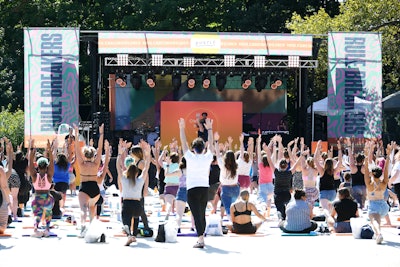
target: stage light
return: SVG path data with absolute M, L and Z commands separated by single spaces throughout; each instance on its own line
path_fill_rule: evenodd
M 188 73 L 187 78 L 187 86 L 188 88 L 193 89 L 195 86 L 196 81 L 195 80 L 195 75 L 193 71 L 192 71 Z
M 121 87 L 126 87 L 126 75 L 122 72 L 124 71 L 118 72 L 118 69 L 115 74 L 115 80 L 116 84 L 117 84 Z
M 224 66 L 227 67 L 234 67 L 236 64 L 235 55 L 224 55 Z
M 294 67 L 298 68 L 300 65 L 300 57 L 298 56 L 288 56 L 288 67 L 294 68 L 292 67 Z
M 258 93 L 259 92 L 260 92 L 266 87 L 267 81 L 266 77 L 260 73 L 256 76 L 255 81 L 255 87 Z
M 210 85 L 211 81 L 210 80 L 210 76 L 206 73 L 204 73 L 202 77 L 203 88 L 208 89 Z
M 216 76 L 216 84 L 218 91 L 222 91 L 224 88 L 226 84 L 227 78 L 226 80 L 226 75 L 223 73 L 217 73 Z
M 151 88 L 154 88 L 155 87 L 155 83 L 156 79 L 154 73 L 151 71 L 149 71 L 147 75 L 146 80 L 147 85 Z
M 162 66 L 163 64 L 163 55 L 161 54 L 152 54 L 152 66 Z
M 172 74 L 172 85 L 174 89 L 175 90 L 179 90 L 181 85 L 181 75 L 179 71 L 177 71 Z
M 182 58 L 184 59 L 184 67 L 193 67 L 194 65 L 194 61 L 195 61 L 194 57 L 186 57 Z
M 132 72 L 130 79 L 130 81 L 132 85 L 132 87 L 136 89 L 137 90 L 139 90 L 141 86 L 142 82 L 141 76 L 140 74 L 136 72 Z
M 128 54 L 117 54 L 117 65 L 120 66 L 127 66 L 129 65 Z
M 265 56 L 254 56 L 254 67 L 257 68 L 265 68 L 266 65 L 265 58 L 266 60 Z
M 242 74 L 242 88 L 244 89 L 248 89 L 252 83 L 251 79 L 251 75 L 246 73 L 246 72 Z

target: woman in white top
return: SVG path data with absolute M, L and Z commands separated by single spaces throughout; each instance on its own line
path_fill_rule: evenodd
M 180 137 L 182 149 L 187 163 L 186 174 L 187 196 L 187 200 L 194 219 L 197 234 L 198 238 L 197 242 L 194 246 L 194 248 L 204 248 L 204 234 L 206 226 L 206 209 L 208 201 L 209 173 L 211 163 L 213 159 L 213 136 L 212 132 L 213 120 L 207 118 L 204 125 L 208 133 L 208 146 L 206 151 L 205 148 L 205 144 L 203 139 L 197 138 L 192 141 L 192 152 L 189 148 L 186 137 L 185 128 L 185 120 L 181 117 L 178 121 L 180 132 Z
M 216 142 L 216 153 L 218 164 L 220 168 L 221 197 L 221 200 L 225 208 L 227 216 L 229 220 L 231 219 L 230 210 L 231 204 L 235 202 L 238 198 L 240 193 L 240 188 L 238 182 L 238 164 L 234 152 L 231 150 L 227 150 L 222 158 L 219 150 L 219 146 L 217 143 L 219 139 L 219 134 L 216 132 L 214 138 Z M 241 140 L 241 151 L 242 149 L 243 143 Z M 240 136 L 243 138 L 243 135 Z
M 139 142 L 144 156 L 144 165 L 142 171 L 137 166 L 133 157 L 129 156 L 125 157 L 124 164 L 121 163 L 121 154 L 123 154 L 128 147 L 123 146 L 127 143 L 120 143 L 118 150 L 117 165 L 118 177 L 121 177 L 121 190 L 123 202 L 122 203 L 122 209 L 121 213 L 123 226 L 128 238 L 124 246 L 129 246 L 132 242 L 136 242 L 135 234 L 137 232 L 139 221 L 139 217 L 142 213 L 143 208 L 141 203 L 142 195 L 142 191 L 145 183 L 148 178 L 148 171 L 151 159 L 150 153 L 151 149 L 149 144 L 145 142 Z M 124 172 L 124 166 L 126 169 Z
M 243 141 L 244 143 L 244 136 L 242 133 L 239 138 L 240 142 L 240 153 L 237 161 L 238 165 L 238 170 L 237 168 L 238 176 L 238 181 L 240 188 L 240 190 L 249 189 L 251 184 L 251 179 L 250 175 L 253 162 L 254 140 L 252 137 L 249 137 L 248 142 L 248 149 L 249 150 L 245 151 Z

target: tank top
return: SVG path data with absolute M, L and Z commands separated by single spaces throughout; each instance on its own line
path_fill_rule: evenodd
M 364 185 L 365 187 L 365 183 L 364 176 L 361 171 L 362 165 L 357 165 L 357 172 L 353 174 L 351 174 L 352 178 L 352 185 L 355 186 L 360 185 Z
M 251 213 L 251 210 L 247 210 L 247 201 L 246 203 L 246 210 L 242 212 L 240 212 L 236 210 L 236 206 L 234 204 L 234 210 L 235 208 L 234 215 L 235 217 L 241 215 L 249 215 L 250 217 Z
M 44 177 L 41 177 L 39 173 L 37 173 L 37 177 L 35 183 L 34 181 L 33 186 L 36 192 L 37 191 L 45 191 L 50 189 L 51 185 L 47 178 L 47 174 L 44 175 Z
M 293 176 L 291 172 L 286 170 L 284 171 L 280 171 L 277 169 L 275 169 L 274 174 L 275 174 L 274 187 L 274 193 L 282 192 L 286 191 L 290 191 L 290 190 L 292 186 L 292 182 Z
M 326 173 L 326 170 L 323 175 L 320 179 L 319 186 L 319 190 L 335 190 L 334 179 L 334 175 L 330 175 Z

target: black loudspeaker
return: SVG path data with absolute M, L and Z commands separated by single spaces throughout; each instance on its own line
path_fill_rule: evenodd
M 93 136 L 96 138 L 100 137 L 99 136 L 99 126 L 104 123 L 104 138 L 109 139 L 110 137 L 110 113 L 108 112 L 95 112 L 97 113 L 93 113 Z

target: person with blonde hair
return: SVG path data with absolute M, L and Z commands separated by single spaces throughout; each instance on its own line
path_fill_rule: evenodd
M 249 201 L 250 194 L 248 190 L 242 190 L 240 193 L 240 199 L 230 205 L 230 213 L 232 225 L 228 225 L 228 229 L 232 231 L 231 232 L 239 234 L 254 234 L 259 228 L 266 219 L 263 215 L 259 213 L 255 204 Z M 253 212 L 261 221 L 256 223 L 253 222 L 251 216 Z
M 81 210 L 81 237 L 84 237 L 86 230 L 86 220 L 89 210 L 89 218 L 91 222 L 96 215 L 96 203 L 100 197 L 100 190 L 98 186 L 98 171 L 100 166 L 103 147 L 103 141 L 106 155 L 109 154 L 109 144 L 107 140 L 104 143 L 104 123 L 99 128 L 99 137 L 97 150 L 91 146 L 86 146 L 81 149 L 79 143 L 79 128 L 75 125 L 74 129 L 75 131 L 75 159 L 80 171 L 81 183 L 78 197 Z

